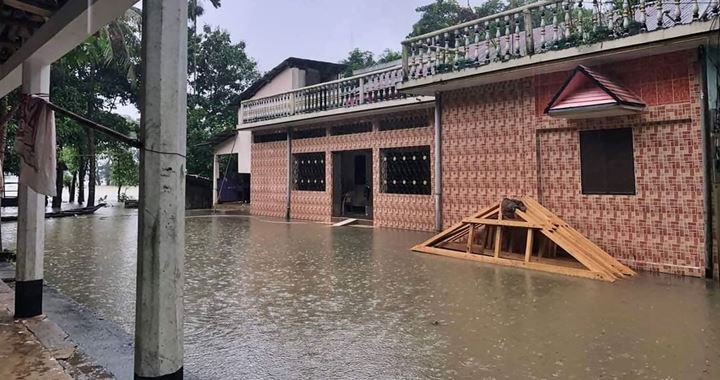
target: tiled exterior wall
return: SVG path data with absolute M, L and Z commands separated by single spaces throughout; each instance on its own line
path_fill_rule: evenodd
M 702 152 L 697 64 L 694 50 L 616 63 L 595 68 L 638 94 L 649 106 L 641 115 L 573 121 L 551 118 L 543 115 L 544 108 L 569 74 L 564 72 L 445 93 L 443 100 L 443 160 L 444 224 L 449 225 L 503 197 L 531 195 L 612 254 L 634 268 L 695 276 L 704 275 L 704 228 Z M 581 195 L 579 144 L 579 130 L 613 128 L 632 127 L 634 136 L 634 151 L 637 195 Z
M 641 115 L 571 121 L 544 116 L 543 110 L 570 73 L 561 72 L 443 93 L 443 222 L 446 227 L 504 197 L 533 196 L 620 260 L 637 269 L 697 276 L 704 275 L 704 221 L 702 147 L 696 51 L 685 51 L 595 67 L 600 72 L 624 85 L 642 98 L 649 105 Z M 293 153 L 326 151 L 326 192 L 292 191 L 292 218 L 329 222 L 332 214 L 332 151 L 373 149 L 373 215 L 376 226 L 429 230 L 434 229 L 434 201 L 432 196 L 379 194 L 379 148 L 428 145 L 433 149 L 433 127 L 379 132 L 376 124 L 373 132 L 293 141 Z M 581 194 L 579 130 L 615 128 L 632 126 L 637 195 L 585 195 Z M 252 214 L 284 217 L 286 175 L 285 141 L 252 145 Z
M 291 191 L 291 218 L 330 222 L 332 215 L 333 162 L 331 152 L 372 149 L 373 217 L 375 226 L 420 230 L 432 230 L 434 226 L 434 199 L 432 195 L 404 195 L 380 193 L 379 182 L 380 173 L 379 154 L 381 148 L 420 146 L 430 146 L 432 157 L 433 125 L 433 111 L 424 110 L 416 112 L 427 114 L 428 126 L 423 128 L 402 129 L 387 131 L 379 131 L 377 127 L 378 122 L 382 117 L 371 119 L 374 124 L 373 132 L 293 140 L 292 147 L 293 153 L 326 152 L 326 190 L 321 192 L 313 191 Z M 284 217 L 285 211 L 286 177 L 287 173 L 286 142 L 273 142 L 269 143 L 252 143 L 251 213 L 255 215 L 278 217 Z M 337 124 L 319 124 L 308 128 L 330 127 Z M 341 124 L 350 124 L 368 120 L 345 120 Z M 392 118 L 411 115 L 396 113 L 386 117 Z

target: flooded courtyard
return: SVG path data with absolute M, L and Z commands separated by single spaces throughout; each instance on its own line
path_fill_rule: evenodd
M 720 288 L 706 280 L 647 274 L 613 284 L 480 264 L 410 252 L 407 248 L 429 237 L 428 233 L 350 227 L 332 228 L 325 225 L 238 216 L 188 216 L 185 300 L 185 369 L 202 379 L 254 378 L 436 379 L 453 378 L 720 378 Z M 134 325 L 137 211 L 108 207 L 91 216 L 46 221 L 46 280 L 60 291 L 132 333 Z M 4 244 L 14 247 L 15 225 L 5 223 L 2 228 Z

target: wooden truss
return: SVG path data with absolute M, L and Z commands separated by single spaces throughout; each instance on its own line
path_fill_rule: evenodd
M 522 197 L 519 207 L 507 208 L 514 203 L 509 199 L 493 205 L 465 219 L 426 241 L 412 248 L 415 251 L 494 264 L 530 269 L 612 282 L 619 278 L 636 275 L 634 271 L 621 263 L 532 198 Z

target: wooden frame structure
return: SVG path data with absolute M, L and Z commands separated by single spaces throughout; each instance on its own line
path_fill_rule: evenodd
M 614 282 L 617 279 L 635 275 L 634 271 L 621 263 L 531 197 L 522 197 L 520 206 L 512 210 L 503 209 L 503 201 L 486 208 L 454 225 L 439 234 L 412 248 L 414 251 L 470 260 L 493 264 L 530 269 L 566 275 Z M 512 218 L 508 218 L 508 213 L 512 213 Z

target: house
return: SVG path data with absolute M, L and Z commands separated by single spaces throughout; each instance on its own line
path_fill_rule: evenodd
M 376 226 L 438 231 L 505 197 L 533 196 L 622 262 L 636 269 L 694 276 L 717 276 L 717 224 L 711 220 L 719 205 L 716 122 L 714 117 L 717 106 L 717 2 L 678 1 L 641 2 L 615 8 L 614 3 L 550 1 L 538 2 L 403 41 L 402 65 L 362 73 L 356 76 L 263 95 L 241 102 L 238 130 L 251 132 L 251 214 L 329 222 L 341 217 L 366 218 Z

